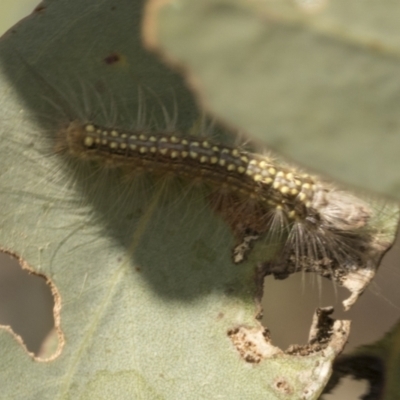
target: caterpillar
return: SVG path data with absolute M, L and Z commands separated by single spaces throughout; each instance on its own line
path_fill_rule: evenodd
M 250 253 L 254 243 L 264 236 L 281 244 L 281 249 L 273 261 L 265 264 L 265 274 L 272 274 L 277 278 L 284 278 L 297 270 L 316 271 L 343 284 L 351 273 L 365 275 L 363 285 L 372 277 L 384 251 L 389 245 L 378 228 L 371 224 L 372 211 L 366 202 L 315 177 L 279 163 L 269 157 L 247 151 L 238 147 L 223 145 L 207 138 L 185 135 L 176 131 L 143 128 L 128 130 L 98 125 L 94 123 L 71 120 L 58 133 L 55 148 L 56 153 L 64 154 L 77 159 L 98 163 L 110 168 L 118 168 L 131 171 L 144 171 L 160 178 L 170 175 L 192 183 L 198 181 L 209 188 L 210 205 L 230 226 L 238 242 L 232 250 L 232 261 L 236 264 L 243 262 Z M 356 296 L 363 290 L 361 285 Z

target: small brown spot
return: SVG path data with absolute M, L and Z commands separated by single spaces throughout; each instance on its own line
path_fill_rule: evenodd
M 115 64 L 121 60 L 121 56 L 118 53 L 114 52 L 116 53 L 111 53 L 111 54 L 104 58 L 105 63 L 109 65 Z
M 258 363 L 260 361 L 258 357 L 254 357 L 250 355 L 246 355 L 248 356 L 245 356 L 245 361 L 251 363 Z
M 275 388 L 280 392 L 288 395 L 293 393 L 293 391 L 289 384 L 288 383 L 284 378 L 278 378 L 275 382 Z
M 372 51 L 381 52 L 384 50 L 384 45 L 381 41 L 377 40 L 373 40 L 369 43 L 369 47 Z
M 35 13 L 41 13 L 47 8 L 43 5 L 41 4 L 37 6 L 34 10 Z

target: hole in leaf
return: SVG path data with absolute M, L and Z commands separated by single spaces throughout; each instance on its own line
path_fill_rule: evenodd
M 307 343 L 313 315 L 317 307 L 333 306 L 337 310 L 342 308 L 341 301 L 348 297 L 348 291 L 342 288 L 335 286 L 330 280 L 319 277 L 312 273 L 306 274 L 296 273 L 283 280 L 277 280 L 270 276 L 266 277 L 264 281 L 264 291 L 262 303 L 263 309 L 263 317 L 262 322 L 265 327 L 269 329 L 273 345 L 280 347 L 282 350 L 286 350 L 289 346 L 294 344 L 303 345 Z M 332 318 L 337 318 L 335 313 Z
M 397 287 L 400 279 L 399 267 L 400 245 L 400 236 L 399 234 L 392 248 L 386 253 L 374 279 L 370 285 L 352 308 L 346 313 L 343 309 L 342 301 L 349 297 L 349 291 L 331 282 L 312 273 L 294 273 L 284 280 L 276 280 L 271 276 L 267 276 L 264 281 L 264 290 L 262 303 L 263 309 L 263 325 L 270 330 L 273 345 L 277 346 L 284 350 L 292 344 L 306 344 L 313 314 L 317 307 L 333 306 L 335 310 L 333 318 L 343 320 L 351 320 L 351 327 L 349 341 L 345 348 L 346 353 L 358 346 L 380 340 L 383 336 L 398 320 L 400 305 L 400 292 Z
M 54 300 L 50 287 L 42 276 L 33 274 L 22 268 L 17 259 L 3 252 L 0 252 L 0 325 L 10 326 L 14 333 L 21 337 L 28 351 L 32 352 L 37 356 L 41 348 L 42 344 L 48 336 L 50 332 L 54 327 L 54 318 L 53 314 Z

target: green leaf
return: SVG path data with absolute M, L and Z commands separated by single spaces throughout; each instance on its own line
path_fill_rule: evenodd
M 311 169 L 348 184 L 400 198 L 400 158 L 397 153 L 400 146 L 400 115 L 398 111 L 400 102 L 399 53 L 400 33 L 398 21 L 399 7 L 397 2 L 369 0 L 359 2 L 318 0 L 312 1 L 292 0 L 252 2 L 242 0 L 166 1 L 150 1 L 149 19 L 145 33 L 146 42 L 184 72 L 188 81 L 206 107 L 228 123 L 239 127 L 252 136 L 260 139 L 272 149 Z
M 225 398 L 316 399 L 328 380 L 332 361 L 345 344 L 349 329 L 347 321 L 330 321 L 323 310 L 313 325 L 314 344 L 319 344 L 319 320 L 326 320 L 322 345 L 285 354 L 271 344 L 259 321 L 262 275 L 256 266 L 261 252 L 265 261 L 274 251 L 259 243 L 247 262 L 238 266 L 231 263 L 231 251 L 234 241 L 231 231 L 210 208 L 202 190 L 196 187 L 164 186 L 145 177 L 132 183 L 118 170 L 101 170 L 59 156 L 54 151 L 56 137 L 67 117 L 88 116 L 88 109 L 96 122 L 129 128 L 136 122 L 142 92 L 146 93 L 148 122 L 155 126 L 164 124 L 163 106 L 174 116 L 174 102 L 179 113 L 178 128 L 183 131 L 194 130 L 201 114 L 181 77 L 142 46 L 141 35 L 144 3 L 127 0 L 57 0 L 44 2 L 37 12 L 12 29 L 0 43 L 1 136 L 0 159 L 0 247 L 21 258 L 24 266 L 47 277 L 51 283 L 56 302 L 55 315 L 58 347 L 55 353 L 33 360 L 7 330 L 0 330 L 2 396 L 6 398 L 57 399 L 65 398 L 128 399 Z M 220 140 L 232 140 L 222 132 Z

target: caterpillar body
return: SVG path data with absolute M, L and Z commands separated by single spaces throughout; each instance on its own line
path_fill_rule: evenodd
M 297 270 L 314 271 L 339 281 L 353 271 L 363 270 L 368 275 L 374 272 L 385 248 L 389 245 L 380 235 L 379 229 L 370 226 L 371 211 L 363 200 L 288 166 L 278 165 L 273 159 L 232 146 L 222 145 L 211 140 L 167 131 L 139 129 L 131 131 L 73 120 L 59 131 L 56 147 L 56 153 L 66 153 L 76 158 L 100 163 L 108 167 L 142 171 L 158 176 L 170 175 L 179 177 L 191 182 L 198 180 L 210 187 L 210 204 L 230 225 L 238 241 L 233 251 L 233 263 L 240 263 L 247 257 L 255 241 L 265 234 L 284 239 L 283 249 L 274 262 L 267 264 L 266 274 L 273 273 L 275 277 L 282 278 Z

